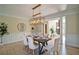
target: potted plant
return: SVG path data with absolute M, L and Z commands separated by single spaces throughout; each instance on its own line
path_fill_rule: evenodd
M 50 28 L 51 33 L 51 37 L 54 36 L 53 32 L 54 34 L 54 29 L 53 28 L 54 27 Z
M 1 42 L 2 44 L 2 39 L 5 34 L 8 33 L 7 30 L 7 24 L 3 23 L 0 23 L 0 32 Z

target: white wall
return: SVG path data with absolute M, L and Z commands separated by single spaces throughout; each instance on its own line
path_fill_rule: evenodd
M 18 18 L 14 17 L 6 16 L 1 16 L 0 14 L 0 22 L 4 22 L 9 25 L 6 26 L 8 26 L 7 31 L 8 29 L 9 34 L 5 35 L 4 36 L 2 40 L 3 43 L 1 44 L 6 44 L 14 42 L 21 41 L 25 39 L 24 33 L 28 33 L 29 35 L 30 31 L 30 25 L 27 19 Z M 20 23 L 24 23 L 26 28 L 25 27 L 25 31 L 23 32 L 18 31 L 17 25 Z M 1 42 L 1 38 L 0 36 L 0 40 Z
M 69 45 L 75 47 L 79 47 L 79 14 L 70 14 L 72 15 L 67 15 L 66 18 L 66 45 Z

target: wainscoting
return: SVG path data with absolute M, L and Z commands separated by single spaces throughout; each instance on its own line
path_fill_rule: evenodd
M 24 32 L 21 32 L 17 33 L 11 33 L 7 35 L 4 35 L 3 39 L 2 40 L 3 43 L 0 45 L 11 43 L 21 41 L 25 39 L 26 39 L 24 35 Z M 1 37 L 0 40 L 1 42 Z
M 66 37 L 66 45 L 74 47 L 78 47 L 79 49 L 79 35 L 71 34 L 67 34 Z

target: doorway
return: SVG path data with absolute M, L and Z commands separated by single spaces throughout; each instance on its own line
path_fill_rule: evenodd
M 48 21 L 48 34 L 51 35 L 51 33 L 50 29 L 52 28 L 54 31 L 55 36 L 57 34 L 58 36 L 59 34 L 62 42 L 60 43 L 65 44 L 65 40 L 66 28 L 66 17 L 64 15 L 63 17 L 59 17 Z
M 51 35 L 51 33 L 50 29 L 53 28 L 55 36 L 60 36 L 60 46 L 61 44 L 60 50 L 61 48 L 60 54 L 61 54 L 65 55 L 66 53 L 65 41 L 66 39 L 65 40 L 66 34 L 65 36 L 66 32 L 66 17 L 64 15 L 63 17 L 59 17 L 51 20 L 49 21 L 48 22 L 48 34 Z
M 54 36 L 59 36 L 60 34 L 60 18 L 54 18 L 56 19 L 49 20 L 48 23 L 48 33 L 51 37 L 51 28 L 53 31 Z

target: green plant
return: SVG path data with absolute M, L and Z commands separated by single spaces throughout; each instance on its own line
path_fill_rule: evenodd
M 51 34 L 55 33 L 54 32 L 54 29 L 52 28 L 50 28 Z
M 8 34 L 7 29 L 7 24 L 3 23 L 0 23 L 0 30 L 1 42 L 2 44 L 2 38 L 7 32 Z

